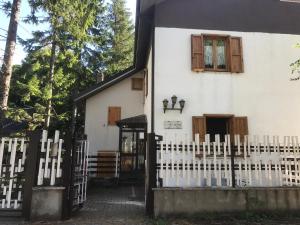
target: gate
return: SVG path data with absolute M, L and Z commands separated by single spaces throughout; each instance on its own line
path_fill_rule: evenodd
M 66 146 L 67 150 L 64 158 L 63 177 L 63 181 L 65 185 L 66 191 L 64 199 L 64 203 L 63 219 L 67 219 L 70 218 L 73 212 L 78 210 L 83 207 L 83 205 L 86 200 L 87 187 L 88 175 L 88 143 L 86 135 L 80 139 L 72 139 L 70 136 L 66 138 Z
M 32 193 L 32 187 L 47 186 L 65 187 L 63 203 L 63 219 L 70 218 L 73 211 L 81 208 L 86 200 L 88 173 L 88 143 L 86 137 L 75 140 L 71 136 L 59 137 L 59 133 L 57 130 L 53 138 L 48 138 L 47 131 L 38 131 L 31 133 L 28 137 L 22 138 L 14 138 L 4 137 L 0 138 L 0 213 L 3 215 L 22 215 L 29 220 L 30 216 Z
M 28 140 L 24 138 L 6 138 L 2 137 L 0 145 L 0 211 L 8 211 L 21 212 L 22 208 L 23 200 L 23 191 L 25 180 L 24 172 L 25 170 L 25 163 L 27 150 Z

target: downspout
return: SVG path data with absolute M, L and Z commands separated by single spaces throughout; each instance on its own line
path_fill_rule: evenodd
M 155 107 L 154 109 L 155 103 L 155 68 L 155 26 L 153 23 L 152 28 L 152 67 L 151 82 L 152 86 L 151 84 L 151 133 L 154 133 L 155 131 L 155 121 L 154 123 L 155 117 Z

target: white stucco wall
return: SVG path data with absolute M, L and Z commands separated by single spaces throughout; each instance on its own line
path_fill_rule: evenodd
M 121 119 L 123 119 L 143 114 L 144 111 L 143 106 L 143 91 L 139 91 L 131 90 L 131 78 L 136 77 L 144 77 L 142 72 L 122 81 L 92 97 L 88 98 L 86 102 L 86 110 L 85 133 L 87 134 L 90 146 L 90 153 L 93 154 L 100 150 L 106 150 L 104 151 L 114 150 L 114 151 L 118 150 L 119 132 L 119 128 L 116 126 L 107 126 L 108 116 L 108 106 L 116 106 L 121 107 Z
M 300 41 L 300 36 L 284 34 L 254 33 L 222 31 L 200 30 L 169 28 L 155 28 L 155 130 L 157 134 L 178 133 L 192 135 L 192 116 L 199 116 L 205 114 L 234 114 L 238 116 L 248 116 L 249 134 L 266 135 L 300 135 L 300 82 L 290 82 L 291 74 L 290 64 L 300 57 L 300 50 L 293 47 Z M 191 70 L 191 34 L 202 34 L 200 33 L 223 34 L 242 37 L 243 41 L 244 63 L 245 72 L 240 74 L 206 72 L 202 73 L 196 73 Z M 163 99 L 169 98 L 174 94 L 186 100 L 186 105 L 182 114 L 178 112 L 171 112 L 163 113 L 162 104 Z M 163 125 L 165 120 L 179 120 L 183 122 L 183 130 L 165 130 Z

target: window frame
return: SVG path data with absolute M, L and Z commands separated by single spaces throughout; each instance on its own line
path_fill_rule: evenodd
M 135 78 L 131 78 L 131 90 L 136 91 L 143 91 L 144 87 L 144 78 L 140 77 L 141 78 L 137 77 L 133 77 Z M 135 82 L 138 82 L 141 86 L 138 88 L 135 86 Z
M 121 120 L 122 112 L 122 107 L 120 106 L 108 106 L 108 118 L 107 125 L 110 126 L 116 126 L 116 122 L 120 120 Z M 111 120 L 111 112 L 112 114 L 114 110 L 115 111 L 116 109 L 119 113 L 118 114 L 118 118 L 113 118 L 116 120 L 112 121 Z
M 203 34 L 203 65 L 204 71 L 213 72 L 230 72 L 230 59 L 231 61 L 230 52 L 230 37 L 229 35 L 225 35 L 207 34 Z M 217 68 L 217 64 L 216 43 L 219 40 L 224 40 L 225 46 L 225 56 L 226 68 L 224 69 Z M 213 47 L 212 45 L 213 51 L 212 50 L 213 57 L 213 67 L 215 68 L 206 68 L 205 65 L 205 49 L 204 51 L 205 45 L 205 41 L 207 40 L 212 40 L 213 42 Z

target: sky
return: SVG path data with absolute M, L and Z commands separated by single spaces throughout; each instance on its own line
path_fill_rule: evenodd
M 37 26 L 31 24 L 27 24 L 22 21 L 20 21 L 18 28 L 18 36 L 24 39 L 27 39 L 31 37 L 31 32 L 35 30 L 44 30 L 47 28 L 45 25 L 41 25 Z M 5 14 L 1 11 L 0 14 L 0 62 L 3 57 L 5 46 L 5 42 L 6 40 L 1 36 L 6 36 L 6 33 L 7 32 L 3 31 L 8 29 L 9 22 L 9 18 L 7 18 Z M 18 43 L 17 44 L 13 62 L 15 63 L 13 64 L 20 64 L 23 58 L 24 59 L 26 55 L 26 54 L 23 50 L 22 46 Z M 27 0 L 23 0 L 21 6 L 21 20 L 25 17 L 30 13 L 30 9 L 28 5 Z M 135 16 L 136 0 L 126 0 L 127 7 L 132 13 L 132 18 L 133 22 L 135 20 Z

